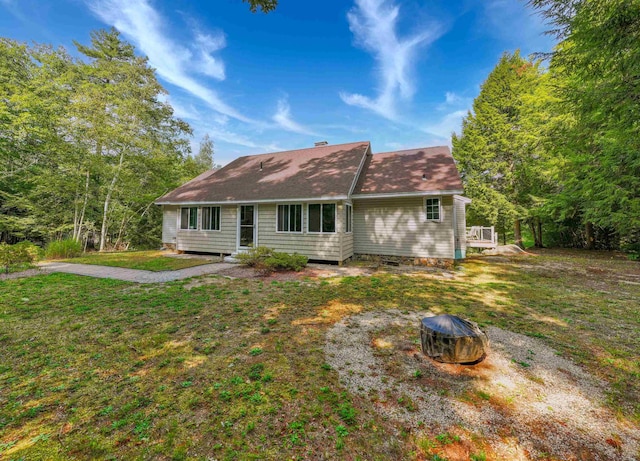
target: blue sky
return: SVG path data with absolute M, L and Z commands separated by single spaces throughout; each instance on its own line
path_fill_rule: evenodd
M 241 0 L 188 1 L 184 0 L 0 0 L 0 35 L 22 41 L 60 45 L 75 53 L 74 40 L 87 45 L 92 30 L 114 26 L 148 58 L 166 89 L 176 114 L 194 127 L 193 150 L 207 132 L 215 142 L 215 163 L 225 164 L 242 155 L 312 146 L 315 141 L 325 140 L 333 144 L 370 139 L 375 152 L 449 144 L 451 132 L 460 130 L 460 123 L 483 82 L 503 52 L 520 49 L 523 54 L 550 50 L 553 44 L 540 18 L 518 0 L 435 0 L 431 1 L 365 0 L 311 2 L 296 0 L 281 0 L 276 12 L 252 14 Z

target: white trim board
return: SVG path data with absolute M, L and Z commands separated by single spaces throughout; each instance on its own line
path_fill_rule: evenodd
M 416 192 L 381 193 L 373 194 L 356 194 L 352 195 L 352 199 L 373 199 L 384 198 L 407 197 L 416 197 L 435 196 L 439 196 L 456 195 L 464 192 L 461 190 L 440 190 L 436 191 Z
M 260 203 L 270 203 L 279 204 L 309 202 L 335 202 L 348 199 L 348 195 L 341 195 L 337 196 L 324 196 L 307 198 L 273 199 L 249 200 L 215 201 L 165 202 L 155 202 L 156 205 L 181 206 L 203 206 L 226 205 L 248 205 Z

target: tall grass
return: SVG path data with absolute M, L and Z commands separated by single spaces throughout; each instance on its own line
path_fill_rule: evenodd
M 60 259 L 78 257 L 82 252 L 82 243 L 72 239 L 64 239 L 66 240 L 53 241 L 48 244 L 45 251 L 45 257 L 48 259 Z

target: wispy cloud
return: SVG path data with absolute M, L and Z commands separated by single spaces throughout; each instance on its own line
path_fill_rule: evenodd
M 462 119 L 467 115 L 468 111 L 466 110 L 456 110 L 445 115 L 441 120 L 436 123 L 426 126 L 422 131 L 442 139 L 450 139 L 453 132 L 459 133 L 461 128 Z
M 474 99 L 466 97 L 454 92 L 445 92 L 445 100 L 437 105 L 436 108 L 439 111 L 451 111 L 455 109 L 470 108 Z
M 200 72 L 208 76 L 221 80 L 225 79 L 225 70 L 224 65 L 220 59 L 216 58 L 211 54 L 222 49 L 226 46 L 226 39 L 222 33 L 210 34 L 198 33 L 195 37 L 196 48 L 200 58 L 200 60 L 197 67 Z
M 410 73 L 415 53 L 419 46 L 425 46 L 436 40 L 442 34 L 442 28 L 434 24 L 422 28 L 423 32 L 404 38 L 397 35 L 396 28 L 399 17 L 399 7 L 391 2 L 384 0 L 356 0 L 356 4 L 347 15 L 351 32 L 354 34 L 355 44 L 373 55 L 378 64 L 380 87 L 378 97 L 372 98 L 359 94 L 340 92 L 341 99 L 347 104 L 361 107 L 375 112 L 386 118 L 393 120 L 398 118 L 396 103 L 398 97 L 407 100 L 413 96 L 415 89 Z
M 281 98 L 278 102 L 276 112 L 272 118 L 278 125 L 288 131 L 306 135 L 318 135 L 318 134 L 296 122 L 292 119 L 290 106 L 286 98 Z
M 148 56 L 150 64 L 156 69 L 161 78 L 174 85 L 181 88 L 204 102 L 212 109 L 231 118 L 250 123 L 255 122 L 221 100 L 216 92 L 191 76 L 194 68 L 205 75 L 221 80 L 225 78 L 224 67 L 221 61 L 210 54 L 222 48 L 225 43 L 224 37 L 221 33 L 215 34 L 198 34 L 195 38 L 196 57 L 193 51 L 178 44 L 169 38 L 164 27 L 163 19 L 147 0 L 87 0 L 89 8 L 104 22 L 115 27 L 136 44 L 141 51 Z

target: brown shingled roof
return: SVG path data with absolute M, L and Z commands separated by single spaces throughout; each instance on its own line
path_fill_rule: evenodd
M 460 177 L 449 148 L 445 146 L 405 150 L 394 152 L 381 153 L 369 156 L 353 193 L 359 195 L 397 193 L 419 193 L 424 192 L 447 191 L 453 193 L 461 193 L 463 188 Z
M 274 153 L 240 157 L 219 170 L 211 171 L 203 174 L 156 200 L 156 203 L 183 203 L 241 201 L 276 200 L 347 196 L 354 182 L 363 157 L 370 149 L 370 142 L 358 142 L 340 145 L 326 145 L 310 148 Z

